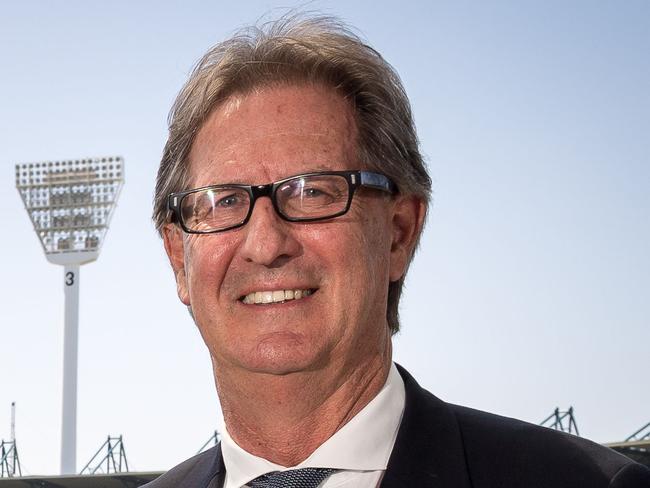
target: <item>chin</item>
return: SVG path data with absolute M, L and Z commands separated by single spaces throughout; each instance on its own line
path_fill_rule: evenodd
M 306 344 L 301 341 L 290 340 L 280 341 L 275 340 L 270 342 L 269 340 L 259 343 L 252 356 L 246 361 L 247 365 L 241 365 L 253 372 L 263 373 L 277 375 L 285 375 L 318 369 L 318 365 L 323 363 L 324 354 L 320 351 L 314 349 L 314 344 Z

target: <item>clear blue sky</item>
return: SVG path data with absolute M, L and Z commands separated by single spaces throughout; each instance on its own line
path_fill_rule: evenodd
M 396 338 L 395 357 L 431 391 L 447 400 L 539 423 L 556 407 L 574 406 L 581 433 L 600 442 L 622 439 L 650 420 L 648 379 L 650 332 L 650 5 L 644 0 L 621 1 L 490 2 L 309 2 L 307 8 L 341 16 L 357 28 L 399 71 L 411 98 L 422 144 L 434 181 L 434 200 L 422 245 L 409 276 L 402 308 L 403 332 Z M 0 244 L 5 260 L 0 287 L 0 343 L 2 371 L 0 394 L 0 437 L 9 439 L 10 401 L 18 402 L 17 434 L 23 467 L 28 474 L 57 473 L 59 461 L 63 304 L 62 269 L 47 263 L 14 185 L 15 163 L 118 154 L 125 158 L 126 183 L 99 261 L 81 269 L 78 466 L 82 467 L 108 435 L 123 435 L 130 466 L 136 470 L 165 469 L 196 452 L 216 426 L 219 410 L 208 355 L 188 314 L 176 298 L 173 277 L 149 219 L 155 172 L 166 136 L 166 113 L 191 67 L 208 46 L 270 11 L 273 18 L 292 2 L 140 2 L 34 1 L 2 3 L 0 12 L 0 218 L 5 229 Z

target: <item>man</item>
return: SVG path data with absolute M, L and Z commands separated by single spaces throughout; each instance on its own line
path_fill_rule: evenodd
M 419 387 L 408 373 L 391 362 L 391 336 L 399 329 L 398 304 L 405 275 L 424 224 L 431 184 L 421 157 L 409 104 L 398 76 L 382 58 L 335 20 L 320 18 L 286 18 L 260 29 L 249 29 L 212 48 L 199 63 L 179 95 L 170 115 L 170 133 L 158 175 L 154 216 L 175 274 L 179 298 L 189 309 L 210 352 L 225 423 L 221 445 L 183 463 L 149 485 L 153 487 L 478 487 L 650 487 L 649 471 L 624 457 L 577 437 L 445 403 Z

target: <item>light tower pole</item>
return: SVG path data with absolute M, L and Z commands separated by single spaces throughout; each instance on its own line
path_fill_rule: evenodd
M 63 284 L 65 299 L 62 422 L 61 453 L 61 474 L 76 474 L 77 366 L 78 350 L 79 266 L 97 259 L 124 180 L 123 160 L 120 156 L 71 160 L 16 164 L 16 185 L 49 262 L 64 266 Z

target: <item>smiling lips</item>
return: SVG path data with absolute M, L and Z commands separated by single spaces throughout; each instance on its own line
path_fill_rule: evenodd
M 246 295 L 240 300 L 246 304 L 263 304 L 282 303 L 291 300 L 297 300 L 310 295 L 316 291 L 313 289 L 307 289 L 303 290 L 285 290 L 263 291 L 257 291 Z

